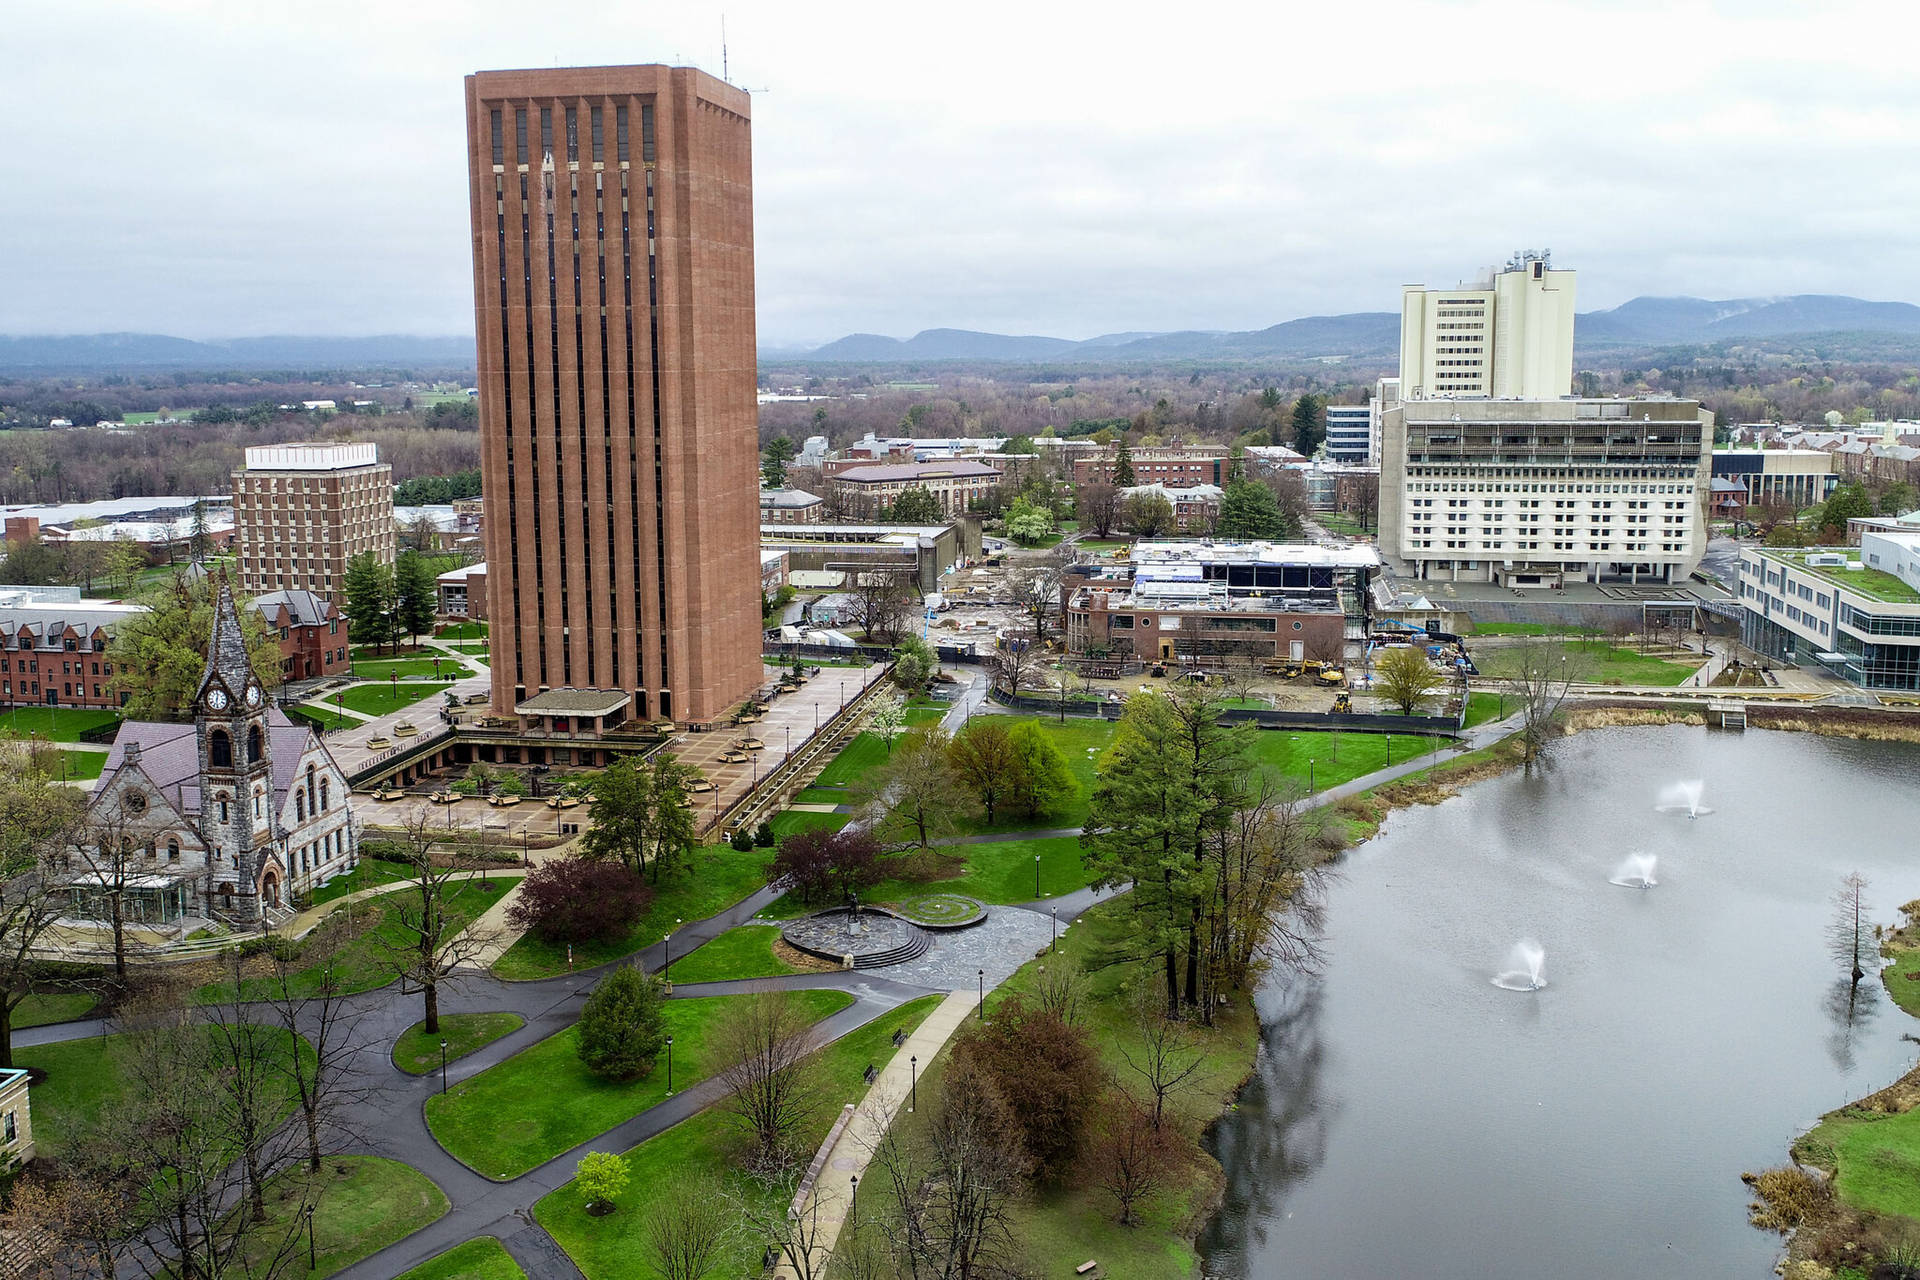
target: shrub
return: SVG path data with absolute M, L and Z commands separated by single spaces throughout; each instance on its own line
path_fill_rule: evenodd
M 518 929 L 529 930 L 550 941 L 582 942 L 614 936 L 632 924 L 650 905 L 654 892 L 642 879 L 621 864 L 568 857 L 552 859 L 534 868 L 524 879 L 519 896 L 507 910 L 508 922 Z
M 732 832 L 728 842 L 731 848 L 737 851 L 744 852 L 750 851 L 754 846 L 754 838 L 752 832 L 743 827 Z
M 763 821 L 754 829 L 753 842 L 755 847 L 774 847 L 777 843 L 777 838 L 770 821 Z
M 615 1197 L 626 1187 L 630 1177 L 630 1171 L 624 1158 L 616 1153 L 591 1152 L 581 1158 L 576 1169 L 576 1183 L 590 1209 L 598 1206 L 613 1207 Z
M 882 878 L 877 841 L 863 830 L 832 831 L 816 829 L 791 833 L 780 841 L 779 850 L 766 872 L 769 887 L 800 893 L 803 902 L 810 902 L 815 891 L 825 891 L 831 899 L 843 899 L 852 892 L 868 888 Z
M 493 786 L 493 790 L 496 794 L 513 795 L 525 795 L 526 787 L 524 782 L 519 775 L 508 773 L 500 776 Z
M 1766 1170 L 1757 1175 L 1743 1175 L 1759 1197 L 1750 1207 L 1750 1221 L 1754 1226 L 1786 1233 L 1819 1216 L 1832 1198 L 1831 1188 L 1826 1181 L 1797 1166 L 1789 1165 Z
M 664 1042 L 663 994 L 659 982 L 630 966 L 620 966 L 607 975 L 596 987 L 583 1008 L 578 1025 L 578 1056 L 591 1071 L 614 1080 L 633 1080 L 651 1073 Z
M 277 960 L 290 961 L 297 957 L 299 950 L 298 943 L 293 939 L 274 933 L 267 933 L 244 939 L 236 945 L 241 959 L 265 955 Z
M 359 846 L 359 851 L 362 856 L 378 860 L 397 862 L 411 862 L 401 845 L 395 841 L 377 838 L 363 838 Z
M 1025 1150 L 1043 1179 L 1062 1175 L 1081 1145 L 1091 1113 L 1105 1091 L 1105 1072 L 1086 1029 L 1069 1025 L 1052 1013 L 1025 1005 L 1017 995 L 1004 1000 L 987 1024 L 976 1024 L 956 1043 L 954 1058 L 983 1073 L 1011 1109 Z

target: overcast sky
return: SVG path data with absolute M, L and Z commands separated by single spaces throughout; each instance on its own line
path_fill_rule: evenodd
M 761 346 L 945 326 L 1079 338 L 1120 330 L 1253 329 L 1302 315 L 1396 309 L 1402 283 L 1449 284 L 1521 247 L 1548 247 L 1579 274 L 1581 311 L 1652 293 L 1725 297 L 1813 292 L 1920 301 L 1920 79 L 1908 66 L 1919 24 L 1912 4 L 1476 1 L 1283 4 L 890 4 L 388 0 L 384 3 L 63 0 L 6 6 L 7 199 L 0 213 L 0 333 L 147 331 L 193 336 L 471 332 L 462 76 L 480 68 L 669 61 L 720 71 L 724 8 L 733 83 L 752 90 Z

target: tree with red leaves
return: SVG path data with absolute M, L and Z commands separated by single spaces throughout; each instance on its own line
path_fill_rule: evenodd
M 993 1085 L 1014 1115 L 1024 1149 L 1034 1162 L 1038 1177 L 1045 1181 L 1065 1174 L 1081 1146 L 1089 1119 L 1107 1092 L 1107 1075 L 1086 1028 L 1066 1025 L 1055 1013 L 1026 1005 L 1016 995 L 996 1006 L 988 1023 L 976 1025 L 955 1044 L 954 1059 L 980 1071 Z
M 549 941 L 582 942 L 608 937 L 627 927 L 644 912 L 654 897 L 653 890 L 636 874 L 618 862 L 597 862 L 566 856 L 543 863 L 525 876 L 519 895 L 507 911 L 508 922 L 516 928 L 530 931 Z
M 860 829 L 836 831 L 810 830 L 792 833 L 781 840 L 778 852 L 766 871 L 769 887 L 799 893 L 803 902 L 810 902 L 816 890 L 825 893 L 829 901 L 843 899 L 878 882 L 884 876 L 878 862 L 879 846 L 872 836 Z

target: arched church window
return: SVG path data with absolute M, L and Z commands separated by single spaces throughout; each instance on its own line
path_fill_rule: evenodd
M 229 803 L 228 796 L 222 792 L 217 798 L 220 823 L 225 824 L 229 822 Z
M 330 810 L 330 780 L 323 777 L 320 781 L 320 807 L 323 812 Z
M 304 794 L 297 790 L 295 791 L 296 808 L 296 822 L 305 821 L 305 803 Z
M 259 763 L 263 757 L 263 736 L 259 725 L 253 725 L 248 732 L 248 763 Z
M 167 845 L 168 861 L 171 863 L 176 863 L 180 860 L 181 852 L 179 843 L 177 839 L 169 838 Z
M 222 729 L 213 729 L 209 736 L 208 752 L 210 766 L 217 768 L 226 768 L 232 765 L 232 748 L 231 741 L 226 731 Z

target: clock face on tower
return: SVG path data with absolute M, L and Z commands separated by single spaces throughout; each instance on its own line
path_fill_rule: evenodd
M 249 685 L 245 693 L 245 701 L 249 706 L 256 707 L 260 704 L 262 697 L 262 691 L 258 685 Z
M 228 695 L 224 690 L 216 688 L 208 693 L 206 701 L 210 709 L 217 711 L 225 709 L 228 704 Z

